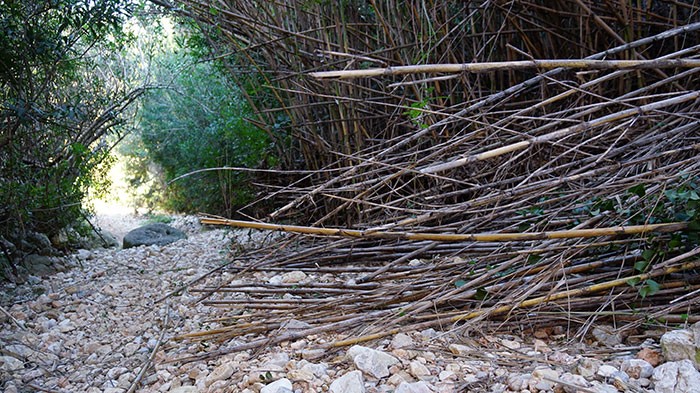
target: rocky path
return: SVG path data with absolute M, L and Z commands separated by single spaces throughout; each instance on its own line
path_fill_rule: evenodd
M 1 284 L 0 304 L 5 312 L 0 313 L 0 388 L 5 392 L 80 392 L 99 393 L 164 392 L 186 393 L 205 392 L 283 393 L 288 392 L 387 392 L 406 393 L 453 392 L 671 392 L 700 392 L 700 376 L 692 360 L 700 340 L 700 326 L 693 330 L 675 332 L 668 336 L 675 347 L 665 351 L 669 361 L 663 363 L 657 340 L 619 336 L 600 326 L 593 329 L 595 340 L 583 343 L 566 341 L 564 328 L 543 329 L 532 335 L 517 333 L 495 336 L 479 334 L 468 337 L 431 330 L 396 335 L 392 338 L 327 353 L 318 345 L 336 338 L 320 335 L 257 350 L 238 351 L 208 360 L 185 363 L 173 361 L 188 355 L 208 353 L 231 343 L 204 342 L 192 343 L 172 340 L 178 335 L 220 327 L 215 320 L 221 311 L 196 303 L 197 295 L 187 291 L 159 302 L 163 296 L 221 264 L 227 257 L 229 248 L 251 241 L 246 233 L 223 230 L 202 230 L 193 218 L 180 218 L 172 224 L 188 233 L 189 238 L 169 245 L 121 249 L 82 250 L 68 259 L 73 269 L 44 278 L 32 277 L 24 284 Z M 324 281 L 325 277 L 308 277 L 288 273 L 287 281 L 310 279 Z M 276 280 L 281 277 L 260 277 L 256 279 Z M 127 225 L 137 225 L 138 221 L 127 221 Z

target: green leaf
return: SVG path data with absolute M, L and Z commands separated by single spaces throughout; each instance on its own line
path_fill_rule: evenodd
M 647 261 L 637 261 L 634 265 L 634 269 L 640 273 L 645 271 L 649 265 L 649 262 Z
M 639 293 L 642 298 L 646 298 L 648 296 L 652 296 L 657 293 L 658 293 L 661 288 L 660 284 L 655 281 L 651 279 L 649 279 L 645 281 L 643 286 L 639 288 Z
M 629 189 L 628 190 L 629 193 L 642 197 L 646 195 L 645 188 L 643 184 L 639 184 L 634 186 Z
M 626 283 L 630 286 L 634 287 L 635 286 L 641 281 L 639 278 L 635 277 L 636 278 L 631 278 L 627 280 L 626 279 Z
M 533 264 L 539 262 L 542 258 L 541 256 L 533 254 L 529 254 L 527 258 L 527 263 L 529 264 Z
M 456 288 L 459 288 L 467 284 L 467 281 L 463 280 L 456 280 L 454 284 Z
M 488 292 L 485 288 L 481 287 L 476 290 L 475 298 L 478 300 L 483 300 L 487 298 Z
M 641 256 L 645 261 L 649 261 L 653 258 L 655 254 L 655 250 L 652 250 L 648 249 L 644 251 L 643 251 Z

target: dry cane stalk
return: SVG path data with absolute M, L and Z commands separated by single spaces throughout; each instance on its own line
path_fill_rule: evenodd
M 547 69 L 563 68 L 582 69 L 642 69 L 675 68 L 695 68 L 700 67 L 700 59 L 666 59 L 644 60 L 591 60 L 587 59 L 565 60 L 535 60 L 452 64 L 433 64 L 398 66 L 382 68 L 376 68 L 357 70 L 350 70 L 315 72 L 309 73 L 310 76 L 321 79 L 330 78 L 346 79 L 426 73 L 454 73 L 471 72 L 475 73 L 502 70 L 519 70 L 532 68 Z
M 589 229 L 582 229 L 531 233 L 499 233 L 465 234 L 418 233 L 404 232 L 388 232 L 369 230 L 338 229 L 289 225 L 283 225 L 246 221 L 209 218 L 201 218 L 200 223 L 207 225 L 223 225 L 236 227 L 280 231 L 312 235 L 375 239 L 400 239 L 416 241 L 421 241 L 425 240 L 447 242 L 473 241 L 480 242 L 496 242 L 519 241 L 570 238 L 584 238 L 602 236 L 626 235 L 653 232 L 670 232 L 681 231 L 687 228 L 688 223 L 678 222 L 645 225 L 625 226 Z

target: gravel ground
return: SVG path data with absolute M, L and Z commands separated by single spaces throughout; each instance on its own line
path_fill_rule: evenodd
M 189 237 L 169 245 L 119 249 L 82 250 L 68 259 L 73 268 L 46 278 L 31 277 L 23 285 L 2 284 L 0 304 L 7 313 L 0 313 L 0 387 L 6 392 L 84 392 L 95 393 L 160 392 L 192 393 L 197 392 L 395 392 L 399 393 L 436 392 L 653 392 L 651 373 L 661 360 L 655 341 L 640 336 L 634 345 L 598 326 L 598 342 L 573 343 L 566 340 L 564 328 L 544 329 L 531 334 L 461 336 L 429 330 L 396 335 L 387 339 L 327 353 L 318 346 L 346 336 L 315 335 L 259 350 L 238 351 L 211 359 L 185 363 L 174 361 L 183 357 L 215 351 L 227 345 L 245 343 L 246 337 L 232 343 L 173 341 L 178 335 L 222 327 L 209 320 L 221 315 L 221 310 L 197 304 L 198 294 L 187 291 L 159 302 L 164 295 L 220 265 L 227 257 L 229 248 L 248 244 L 258 238 L 246 232 L 223 230 L 203 230 L 192 216 L 177 219 L 172 225 L 185 231 Z M 102 220 L 101 224 L 121 237 L 127 229 L 141 223 L 136 218 L 111 218 L 111 227 Z M 225 273 L 207 278 L 213 284 L 233 278 Z M 280 278 L 263 276 L 256 272 L 256 280 L 275 280 Z M 321 282 L 331 277 L 306 277 Z M 294 273 L 284 279 L 295 280 Z

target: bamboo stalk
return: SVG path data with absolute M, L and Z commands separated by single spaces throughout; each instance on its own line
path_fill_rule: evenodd
M 236 227 L 280 231 L 312 235 L 372 239 L 401 239 L 415 241 L 421 241 L 425 240 L 447 242 L 469 241 L 484 242 L 499 242 L 556 239 L 575 238 L 583 238 L 605 236 L 627 235 L 654 232 L 675 232 L 687 229 L 687 223 L 679 222 L 643 225 L 625 226 L 589 229 L 582 229 L 532 233 L 493 233 L 467 234 L 391 232 L 368 230 L 339 229 L 303 226 L 271 224 L 267 223 L 236 220 L 208 218 L 204 217 L 199 220 L 203 225 L 222 225 Z
M 311 77 L 322 79 L 335 78 L 342 79 L 365 78 L 381 76 L 392 76 L 412 74 L 457 73 L 477 73 L 504 70 L 519 70 L 535 68 L 542 69 L 550 69 L 561 68 L 597 70 L 612 69 L 621 70 L 671 68 L 695 68 L 700 67 L 700 59 L 680 59 L 629 60 L 557 59 L 550 59 L 515 61 L 474 63 L 452 64 L 430 64 L 399 66 L 353 70 L 322 71 L 308 73 Z

